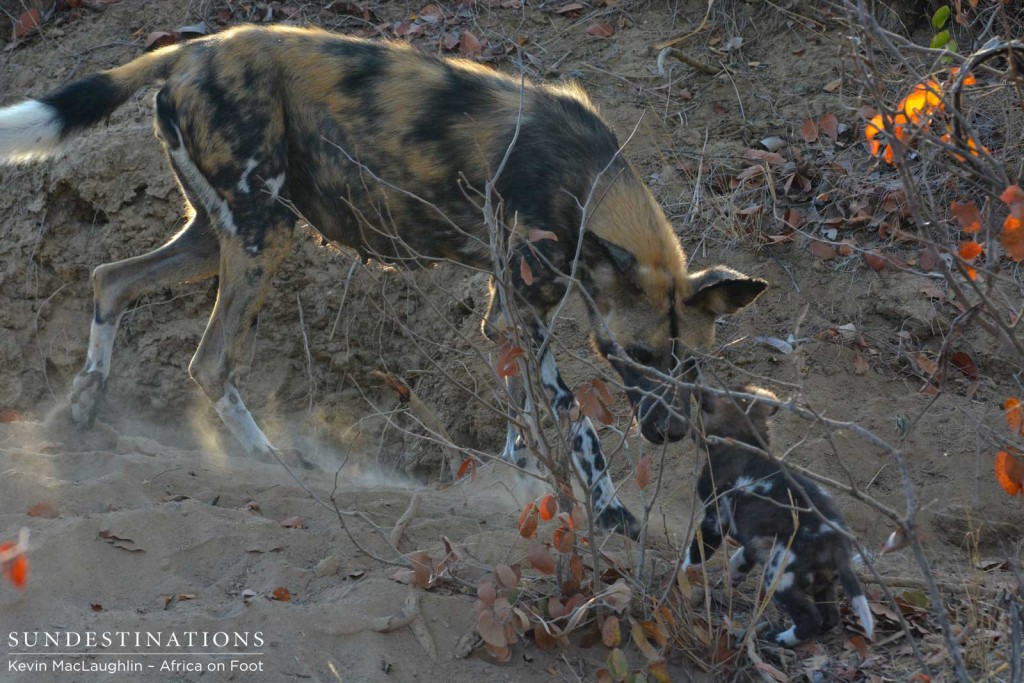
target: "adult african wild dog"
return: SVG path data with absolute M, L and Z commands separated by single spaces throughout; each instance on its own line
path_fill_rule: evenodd
M 707 459 L 699 478 L 697 492 L 705 507 L 705 516 L 684 560 L 684 570 L 708 560 L 728 534 L 741 544 L 729 560 L 728 567 L 733 583 L 738 585 L 757 563 L 766 562 L 765 585 L 774 588 L 774 599 L 793 620 L 793 627 L 770 636 L 777 644 L 792 645 L 824 633 L 838 625 L 840 617 L 835 594 L 836 580 L 842 585 L 868 637 L 873 638 L 873 618 L 862 587 L 851 565 L 852 549 L 843 517 L 827 493 L 806 477 L 785 471 L 778 462 L 734 444 L 739 442 L 762 449 L 769 449 L 769 418 L 778 408 L 759 399 L 777 400 L 773 393 L 752 385 L 738 385 L 725 396 L 701 391 L 699 424 L 695 427 L 694 437 L 707 453 Z M 709 435 L 730 440 L 725 443 L 707 441 Z
M 576 274 L 591 297 L 596 349 L 621 375 L 645 436 L 656 443 L 685 436 L 690 399 L 643 371 L 645 366 L 666 374 L 677 373 L 691 351 L 713 341 L 715 319 L 750 304 L 767 284 L 720 266 L 691 274 L 677 238 L 659 206 L 619 153 L 619 142 L 579 87 L 533 85 L 467 61 L 429 57 L 404 44 L 373 42 L 298 27 L 242 27 L 142 56 L 125 65 L 85 77 L 39 99 L 0 109 L 0 160 L 19 162 L 51 154 L 70 138 L 105 119 L 141 87 L 157 83 L 155 128 L 192 214 L 189 223 L 165 245 L 145 255 L 97 267 L 93 273 L 95 308 L 86 363 L 70 390 L 70 416 L 81 426 L 92 424 L 108 378 L 116 325 L 127 304 L 141 294 L 170 284 L 219 276 L 218 299 L 189 369 L 229 429 L 250 452 L 268 454 L 274 449 L 251 415 L 231 380 L 244 337 L 292 243 L 298 213 L 327 239 L 391 264 L 423 265 L 446 259 L 490 269 L 488 234 L 473 192 L 481 192 L 520 129 L 496 191 L 519 231 L 540 227 L 558 236 L 516 251 L 510 271 L 519 274 L 519 259 L 526 258 L 537 279 L 529 287 L 516 277 L 516 296 L 535 313 L 534 335 L 544 335 L 544 317 L 562 296 L 578 245 L 581 255 Z M 574 425 L 573 461 L 593 492 L 600 523 L 634 532 L 634 519 L 616 498 L 593 426 L 585 417 Z M 541 360 L 548 397 L 561 412 L 571 407 L 573 398 L 547 351 Z M 493 294 L 484 333 L 495 339 L 502 316 Z M 504 456 L 515 458 L 514 438 Z

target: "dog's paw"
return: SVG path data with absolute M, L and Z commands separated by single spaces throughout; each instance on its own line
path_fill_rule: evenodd
M 91 427 L 94 423 L 103 397 L 106 390 L 107 380 L 101 373 L 93 371 L 89 372 L 82 371 L 75 377 L 68 399 L 68 408 L 71 419 L 75 426 L 82 429 Z
M 635 540 L 639 538 L 641 530 L 640 524 L 634 515 L 627 508 L 620 506 L 614 507 L 609 505 L 596 518 L 597 525 L 606 530 L 620 533 L 630 538 Z

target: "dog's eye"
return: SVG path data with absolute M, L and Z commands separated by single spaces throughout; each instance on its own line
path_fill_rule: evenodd
M 636 346 L 632 346 L 627 349 L 627 352 L 632 359 L 636 362 L 643 365 L 652 365 L 655 359 L 654 355 L 651 350 L 645 347 Z

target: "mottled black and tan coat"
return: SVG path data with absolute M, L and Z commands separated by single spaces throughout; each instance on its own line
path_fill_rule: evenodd
M 243 338 L 291 244 L 298 214 L 329 240 L 389 263 L 416 265 L 448 260 L 490 269 L 492 256 L 478 198 L 509 148 L 519 121 L 519 135 L 495 189 L 516 232 L 537 228 L 554 232 L 558 239 L 534 243 L 539 252 L 517 251 L 514 260 L 526 257 L 537 280 L 531 285 L 516 281 L 517 296 L 532 307 L 539 335 L 547 312 L 562 298 L 582 234 L 578 276 L 593 302 L 595 347 L 621 374 L 645 436 L 653 441 L 676 440 L 685 435 L 689 398 L 645 372 L 644 366 L 666 373 L 679 372 L 679 362 L 714 339 L 714 319 L 750 304 L 767 285 L 723 267 L 690 274 L 680 244 L 659 206 L 620 154 L 618 140 L 579 87 L 527 84 L 471 62 L 426 56 L 404 43 L 371 42 L 312 29 L 243 27 L 141 56 L 130 63 L 74 82 L 44 97 L 0 110 L 0 162 L 19 162 L 49 155 L 74 135 L 102 121 L 139 89 L 157 82 L 155 128 L 193 216 L 187 226 L 163 247 L 140 257 L 100 266 L 94 271 L 95 311 L 86 366 L 75 380 L 70 399 L 72 417 L 83 426 L 92 423 L 108 376 L 115 329 L 125 305 L 144 292 L 178 282 L 220 276 L 218 300 L 189 370 L 233 433 L 252 452 L 269 453 L 273 448 L 245 406 L 231 379 Z M 615 497 L 593 428 L 586 419 L 577 422 L 574 454 L 577 467 L 594 490 L 602 523 L 635 532 L 632 518 Z M 561 411 L 573 400 L 548 353 L 543 359 L 550 398 Z M 501 317 L 492 300 L 484 331 L 494 338 Z

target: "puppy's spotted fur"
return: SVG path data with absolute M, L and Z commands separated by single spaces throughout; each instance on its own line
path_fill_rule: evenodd
M 838 579 L 869 638 L 873 637 L 873 620 L 864 592 L 851 565 L 852 549 L 849 540 L 839 532 L 848 530 L 842 516 L 829 495 L 808 478 L 784 471 L 779 463 L 740 447 L 704 441 L 698 437 L 708 456 L 698 482 L 698 494 L 705 507 L 705 516 L 684 562 L 684 568 L 707 562 L 727 534 L 741 544 L 727 565 L 733 582 L 737 585 L 757 563 L 766 563 L 765 586 L 775 588 L 774 600 L 792 618 L 793 627 L 770 636 L 776 643 L 789 646 L 811 639 L 834 628 L 841 621 L 834 588 Z M 769 417 L 776 412 L 776 407 L 751 399 L 705 393 L 701 396 L 700 434 L 730 439 L 767 450 L 769 446 Z M 773 393 L 755 386 L 741 384 L 730 391 L 775 400 Z
M 18 162 L 49 155 L 75 135 L 101 122 L 144 85 L 163 84 L 156 96 L 155 129 L 193 217 L 187 226 L 162 248 L 136 258 L 100 266 L 94 272 L 95 310 L 86 365 L 74 382 L 70 398 L 72 418 L 81 425 L 92 424 L 108 378 L 115 330 L 126 305 L 143 293 L 178 282 L 219 276 L 219 295 L 209 324 L 189 369 L 231 431 L 254 454 L 274 452 L 231 381 L 244 337 L 292 243 L 297 212 L 327 239 L 384 262 L 415 267 L 448 260 L 490 270 L 490 240 L 479 205 L 480 195 L 517 137 L 496 188 L 515 249 L 512 261 L 516 303 L 533 313 L 532 333 L 541 351 L 547 397 L 562 414 L 574 403 L 543 340 L 545 316 L 563 298 L 577 253 L 581 256 L 576 273 L 591 300 L 596 349 L 620 372 L 645 436 L 653 441 L 678 440 L 686 434 L 689 398 L 646 371 L 681 372 L 692 350 L 712 343 L 715 319 L 752 303 L 767 284 L 723 267 L 692 273 L 669 221 L 620 153 L 618 140 L 579 87 L 526 84 L 469 61 L 428 57 L 404 43 L 380 43 L 295 27 L 242 27 L 144 55 L 125 65 L 76 81 L 42 98 L 0 110 L 0 162 Z M 601 524 L 635 533 L 635 520 L 616 498 L 593 426 L 585 418 L 573 424 L 574 462 L 599 504 Z M 483 329 L 491 339 L 501 335 L 506 317 L 494 296 Z M 525 457 L 519 435 L 510 432 L 505 458 Z M 557 239 L 524 244 L 530 228 L 551 231 Z M 535 278 L 529 286 L 518 277 L 523 258 Z

